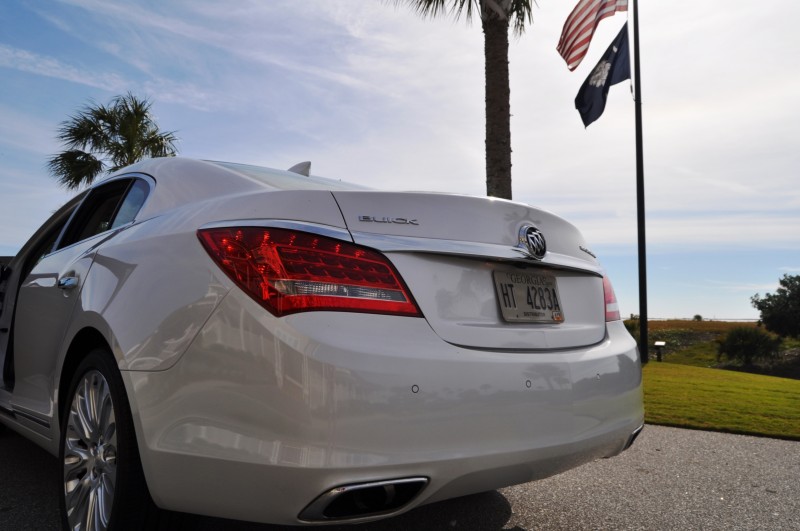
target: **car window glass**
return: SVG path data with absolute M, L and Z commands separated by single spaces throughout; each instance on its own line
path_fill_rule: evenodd
M 55 243 L 68 218 L 65 218 L 63 222 L 56 226 L 47 234 L 42 242 L 34 249 L 30 252 L 29 256 L 31 261 L 29 270 L 34 268 L 43 258 L 52 252 Z
M 119 202 L 119 197 L 115 196 L 110 196 L 95 204 L 93 210 L 78 235 L 75 241 L 81 241 L 95 235 L 110 229 L 111 220 L 114 213 Z
M 149 191 L 149 187 L 146 182 L 138 179 L 134 181 L 120 207 L 111 227 L 114 228 L 124 225 L 134 220 L 148 195 Z
M 131 180 L 123 179 L 113 181 L 93 189 L 82 203 L 70 222 L 59 244 L 59 248 L 63 248 L 77 242 L 81 241 L 110 229 L 121 202 L 129 188 Z
M 27 254 L 27 259 L 24 261 L 19 279 L 20 281 L 24 280 L 40 261 L 52 252 L 57 239 L 70 217 L 65 216 L 62 221 L 53 226 Z

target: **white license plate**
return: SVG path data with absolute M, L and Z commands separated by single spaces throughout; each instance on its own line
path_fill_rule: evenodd
M 557 287 L 557 281 L 555 276 L 539 271 L 535 272 L 525 271 L 494 271 L 493 275 L 497 296 L 503 319 L 510 322 L 559 323 L 564 322 L 564 315 Z

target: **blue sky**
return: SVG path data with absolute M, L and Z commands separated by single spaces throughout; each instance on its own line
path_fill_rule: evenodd
M 479 24 L 420 19 L 408 9 L 376 0 L 167 0 L 3 0 L 0 9 L 0 254 L 13 254 L 48 215 L 71 195 L 58 187 L 45 170 L 46 159 L 60 149 L 54 135 L 60 123 L 89 101 L 103 103 L 127 91 L 150 98 L 160 127 L 178 134 L 180 155 L 284 168 L 311 159 L 313 173 L 380 188 L 485 194 L 482 35 Z M 651 317 L 758 318 L 748 298 L 775 289 L 782 274 L 800 274 L 800 78 L 795 64 L 800 53 L 799 3 L 787 0 L 732 5 L 724 0 L 642 2 L 640 14 L 647 212 L 649 312 Z M 612 87 L 605 115 L 585 130 L 572 103 L 579 87 L 626 19 L 623 12 L 602 22 L 584 62 L 571 73 L 555 50 L 561 27 L 575 3 L 544 0 L 534 7 L 534 23 L 521 38 L 512 40 L 510 55 L 514 199 L 554 211 L 578 225 L 610 272 L 624 315 L 638 312 L 634 138 L 634 109 L 628 83 Z

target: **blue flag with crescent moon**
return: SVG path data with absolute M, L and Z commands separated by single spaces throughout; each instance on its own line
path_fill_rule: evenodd
M 582 85 L 575 99 L 575 105 L 581 116 L 583 122 L 586 127 L 599 118 L 604 110 L 610 86 L 631 78 L 627 23 L 626 23 Z

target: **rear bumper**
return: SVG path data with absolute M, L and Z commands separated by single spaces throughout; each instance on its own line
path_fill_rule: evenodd
M 147 481 L 156 504 L 169 509 L 246 520 L 298 525 L 300 512 L 319 496 L 337 486 L 419 476 L 430 480 L 420 494 L 401 510 L 425 503 L 546 477 L 592 460 L 620 453 L 643 420 L 641 373 L 635 344 L 620 322 L 610 323 L 606 339 L 589 348 L 551 353 L 486 352 L 460 348 L 441 341 L 423 319 L 334 313 L 309 313 L 276 320 L 235 290 L 223 301 L 180 361 L 169 370 L 158 372 L 125 372 Z

